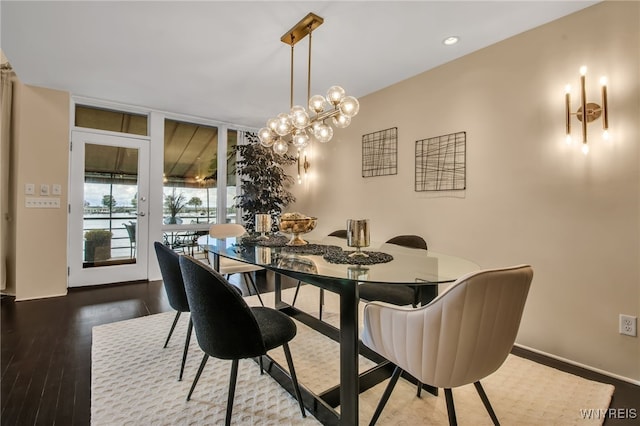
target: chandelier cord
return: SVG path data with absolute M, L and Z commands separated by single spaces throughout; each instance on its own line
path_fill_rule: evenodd
M 308 59 L 308 74 L 307 95 L 307 104 L 308 106 L 309 102 L 311 96 L 310 94 L 311 74 L 311 64 L 312 42 L 312 28 L 311 23 L 308 27 L 309 35 Z
M 295 38 L 293 34 L 291 34 L 291 54 L 290 75 L 290 108 L 294 107 L 293 106 L 294 92 L 294 41 Z

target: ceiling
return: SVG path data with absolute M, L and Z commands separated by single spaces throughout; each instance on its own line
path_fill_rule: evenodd
M 313 33 L 312 76 L 311 94 L 324 94 L 334 83 L 343 86 L 350 95 L 361 97 L 487 46 L 589 6 L 598 1 L 340 1 L 326 2 L 304 1 L 159 1 L 114 2 L 110 1 L 5 1 L 0 2 L 1 48 L 23 83 L 68 91 L 76 95 L 194 116 L 255 128 L 264 126 L 265 120 L 289 108 L 290 48 L 279 38 L 310 11 L 324 17 L 324 24 Z M 306 103 L 307 38 L 295 46 L 295 103 Z M 450 35 L 460 36 L 460 43 L 446 47 L 441 40 Z

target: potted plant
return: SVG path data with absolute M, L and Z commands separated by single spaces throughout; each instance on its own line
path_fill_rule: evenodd
M 85 261 L 88 262 L 108 260 L 111 256 L 111 248 L 112 232 L 107 230 L 96 229 L 94 230 L 85 231 Z
M 174 187 L 171 194 L 165 196 L 165 206 L 169 211 L 169 217 L 166 223 L 169 224 L 179 224 L 183 222 L 178 216 L 178 215 L 186 205 L 186 201 L 185 197 L 182 192 L 176 196 L 176 191 Z
M 249 144 L 235 146 L 235 151 L 239 153 L 241 158 L 237 162 L 237 171 L 241 181 L 241 193 L 235 197 L 235 207 L 242 208 L 242 219 L 246 229 L 251 232 L 255 230 L 255 214 L 270 214 L 272 219 L 276 219 L 287 205 L 295 201 L 294 195 L 287 189 L 294 181 L 292 177 L 286 174 L 284 167 L 295 163 L 296 159 L 288 154 L 283 155 L 277 154 L 270 148 L 265 147 L 259 143 L 256 134 L 247 133 Z M 277 220 L 272 221 L 272 228 L 275 232 L 278 228 Z

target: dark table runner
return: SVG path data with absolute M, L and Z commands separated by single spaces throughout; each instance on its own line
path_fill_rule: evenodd
M 287 246 L 289 238 L 283 235 L 276 234 L 268 236 L 266 239 L 258 235 L 252 235 L 242 238 L 240 244 L 244 246 L 252 246 L 281 247 L 283 253 L 291 254 L 312 255 L 321 255 L 328 262 L 336 264 L 370 265 L 389 262 L 393 260 L 393 256 L 383 252 L 363 251 L 367 256 L 348 256 L 355 251 L 345 251 L 339 246 L 312 243 L 299 246 Z

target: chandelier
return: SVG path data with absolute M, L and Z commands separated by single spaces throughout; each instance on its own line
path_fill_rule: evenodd
M 323 23 L 324 19 L 310 12 L 290 30 L 281 37 L 281 41 L 291 46 L 290 91 L 290 111 L 286 113 L 280 113 L 274 118 L 267 120 L 266 127 L 259 129 L 258 136 L 261 144 L 267 147 L 272 147 L 277 154 L 286 154 L 289 142 L 298 149 L 305 148 L 313 139 L 324 144 L 332 139 L 334 131 L 329 123 L 338 128 L 345 128 L 350 124 L 351 120 L 359 111 L 359 102 L 354 96 L 346 96 L 345 90 L 339 86 L 333 86 L 329 88 L 326 97 L 319 95 L 310 96 L 312 32 Z M 307 93 L 308 111 L 302 105 L 293 105 L 294 45 L 308 35 L 309 39 Z

